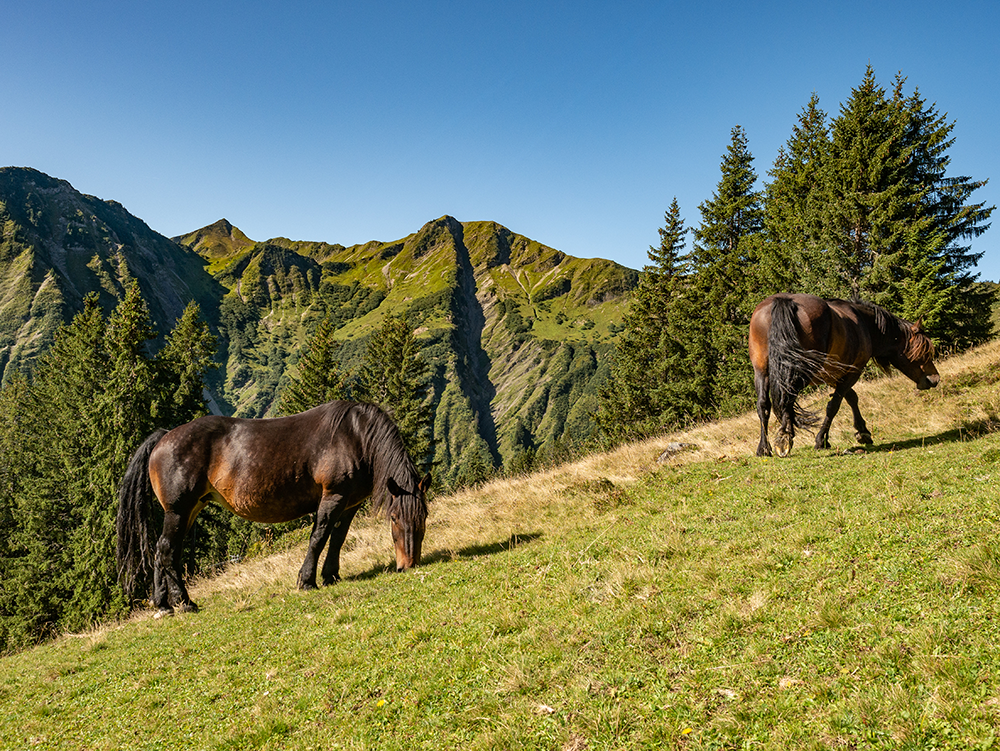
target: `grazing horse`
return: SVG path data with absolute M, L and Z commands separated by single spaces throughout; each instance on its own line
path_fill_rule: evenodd
M 169 431 L 161 429 L 149 436 L 132 457 L 119 489 L 117 557 L 120 578 L 129 597 L 143 596 L 152 567 L 152 604 L 161 616 L 173 613 L 173 605 L 184 611 L 196 610 L 182 581 L 182 541 L 198 513 L 212 500 L 247 520 L 265 523 L 287 522 L 313 512 L 316 516 L 297 584 L 302 589 L 315 589 L 317 561 L 327 541 L 330 547 L 321 572 L 324 585 L 339 581 L 339 556 L 349 525 L 367 497 L 371 496 L 373 511 L 384 511 L 389 519 L 398 572 L 419 563 L 427 513 L 425 495 L 430 485 L 430 474 L 420 479 L 393 421 L 375 405 L 336 400 L 296 415 L 272 419 L 241 419 L 218 416 L 205 416 Z M 153 492 L 164 510 L 163 532 L 154 546 L 150 517 Z
M 915 324 L 902 320 L 876 305 L 864 302 L 821 298 L 803 294 L 777 294 L 763 300 L 754 310 L 749 327 L 749 350 L 752 363 L 761 431 L 757 456 L 770 456 L 772 452 L 767 436 L 768 422 L 772 406 L 780 423 L 774 446 L 779 456 L 787 456 L 791 451 L 796 427 L 813 427 L 818 420 L 816 416 L 802 409 L 797 402 L 798 393 L 808 385 L 825 383 L 835 388 L 815 440 L 816 449 L 829 448 L 829 428 L 844 398 L 852 409 L 857 441 L 871 445 L 872 437 L 858 409 L 858 398 L 853 387 L 871 358 L 886 373 L 892 365 L 913 381 L 920 390 L 936 387 L 940 378 L 933 362 L 934 348 L 919 321 Z

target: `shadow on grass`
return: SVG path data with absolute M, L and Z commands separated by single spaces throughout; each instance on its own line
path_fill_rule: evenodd
M 986 435 L 1000 431 L 1000 421 L 991 417 L 984 419 L 967 422 L 956 428 L 933 435 L 918 437 L 902 441 L 892 441 L 864 447 L 862 446 L 846 449 L 847 452 L 872 453 L 899 451 L 946 443 L 958 443 L 978 439 Z
M 420 567 L 435 563 L 454 560 L 460 558 L 471 558 L 497 554 L 511 550 L 521 545 L 532 542 L 542 537 L 542 533 L 538 532 L 533 533 L 513 534 L 506 540 L 488 544 L 478 544 L 467 546 L 456 551 L 441 549 L 421 557 Z M 368 570 L 357 574 L 345 577 L 349 581 L 357 581 L 373 579 L 377 576 L 395 571 L 395 560 L 385 565 L 375 565 Z

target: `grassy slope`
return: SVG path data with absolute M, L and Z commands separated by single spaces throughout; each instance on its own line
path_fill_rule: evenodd
M 193 589 L 203 611 L 158 622 L 141 613 L 126 623 L 67 638 L 2 660 L 0 735 L 4 748 L 356 748 L 794 748 L 994 748 L 1000 715 L 1000 547 L 995 539 L 1000 471 L 1000 342 L 943 364 L 944 386 L 921 394 L 900 378 L 864 384 L 861 405 L 875 430 L 876 446 L 855 451 L 845 419 L 835 423 L 832 452 L 798 446 L 790 460 L 752 459 L 757 426 L 752 415 L 631 446 L 535 476 L 434 501 L 422 567 L 402 576 L 384 573 L 391 554 L 383 523 L 361 520 L 351 532 L 340 585 L 305 594 L 291 587 L 303 551 L 298 547 L 239 566 Z M 697 446 L 658 465 L 655 459 L 672 440 Z
M 178 239 L 204 255 L 230 295 L 256 298 L 255 290 L 271 290 L 259 311 L 262 321 L 255 353 L 243 349 L 241 362 L 229 357 L 225 396 L 240 416 L 256 415 L 276 390 L 260 390 L 260 382 L 271 376 L 269 349 L 276 345 L 284 355 L 295 356 L 317 320 L 323 304 L 318 283 L 378 290 L 384 297 L 376 307 L 345 321 L 334 335 L 349 345 L 340 351 L 348 367 L 354 366 L 368 336 L 388 313 L 410 315 L 435 374 L 436 463 L 453 479 L 472 458 L 466 450 L 485 451 L 504 464 L 525 447 L 515 440 L 515 427 L 529 431 L 533 447 L 549 446 L 564 433 L 585 438 L 601 374 L 596 361 L 611 347 L 627 301 L 624 295 L 636 273 L 601 259 L 576 259 L 489 222 L 462 222 L 443 216 L 402 239 L 391 242 L 372 242 L 348 247 L 275 238 L 256 245 L 224 220 Z M 283 285 L 260 266 L 258 255 L 277 245 L 319 264 L 312 274 L 313 294 L 274 294 Z M 513 317 L 504 320 L 504 300 L 517 311 L 526 330 L 515 339 Z M 246 365 L 249 360 L 253 377 L 246 378 Z M 267 266 L 276 269 L 290 258 Z

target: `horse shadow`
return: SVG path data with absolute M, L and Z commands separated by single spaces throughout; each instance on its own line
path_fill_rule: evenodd
M 983 419 L 967 422 L 958 427 L 927 436 L 913 438 L 902 441 L 892 441 L 849 450 L 855 450 L 859 449 L 865 453 L 882 453 L 920 448 L 930 445 L 948 443 L 957 443 L 980 438 L 986 435 L 1000 431 L 1000 420 L 994 417 L 989 417 Z
M 438 549 L 427 555 L 421 557 L 420 568 L 431 564 L 455 560 L 461 558 L 472 558 L 497 554 L 509 551 L 521 545 L 533 542 L 543 536 L 540 531 L 530 533 L 515 533 L 505 540 L 493 543 L 483 543 L 466 546 L 458 550 Z M 395 570 L 395 560 L 383 565 L 376 564 L 366 571 L 346 577 L 345 580 L 354 581 L 370 580 Z

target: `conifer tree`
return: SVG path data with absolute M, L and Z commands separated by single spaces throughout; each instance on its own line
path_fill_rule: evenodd
M 201 317 L 200 306 L 192 301 L 186 307 L 170 333 L 163 348 L 156 357 L 157 367 L 159 402 L 155 410 L 160 424 L 173 427 L 205 413 L 204 383 L 206 374 L 217 367 L 214 358 L 217 346 L 217 340 Z
M 333 400 L 346 398 L 348 394 L 347 379 L 336 359 L 336 354 L 339 347 L 333 337 L 334 327 L 331 317 L 327 316 L 321 321 L 298 363 L 296 373 L 290 376 L 279 401 L 278 414 L 294 414 Z
M 686 229 L 675 197 L 665 215 L 665 225 L 659 229 L 660 245 L 649 247 L 648 256 L 651 263 L 644 267 L 623 322 L 624 328 L 617 343 L 609 376 L 599 395 L 599 408 L 595 417 L 602 433 L 614 440 L 650 434 L 701 415 L 702 411 L 696 394 L 690 393 L 687 369 L 690 342 L 681 333 L 688 311 L 685 296 L 687 266 L 684 254 Z
M 981 254 L 973 253 L 966 242 L 983 234 L 994 207 L 968 202 L 973 192 L 986 183 L 966 177 L 949 177 L 946 173 L 953 126 L 916 92 L 908 96 L 904 92 L 905 78 L 896 76 L 891 94 L 876 82 L 873 69 L 869 66 L 861 83 L 831 125 L 831 156 L 823 176 L 821 221 L 823 246 L 829 258 L 842 296 L 866 298 L 912 320 L 921 318 L 937 339 L 964 347 L 989 336 L 992 294 L 975 286 L 974 266 Z
M 984 341 L 991 335 L 991 312 L 995 296 L 991 290 L 976 285 L 975 266 L 983 252 L 973 252 L 969 242 L 987 230 L 994 207 L 980 203 L 969 203 L 972 194 L 988 182 L 965 176 L 947 176 L 950 157 L 947 152 L 954 143 L 954 122 L 949 122 L 916 91 L 904 99 L 901 91 L 903 79 L 897 76 L 894 103 L 905 112 L 908 124 L 907 139 L 914 146 L 909 165 L 909 182 L 917 198 L 910 228 L 911 240 L 899 291 L 899 308 L 906 317 L 922 319 L 937 338 L 962 348 Z
M 906 136 L 908 124 L 906 115 L 887 95 L 885 89 L 877 84 L 873 70 L 869 65 L 861 85 L 854 90 L 831 125 L 831 155 L 823 184 L 822 241 L 833 262 L 844 297 L 863 298 L 879 304 L 888 304 L 886 297 L 894 283 L 894 269 L 901 267 L 907 237 L 914 229 L 907 219 L 915 219 L 914 210 L 919 197 L 915 196 L 906 174 L 915 146 Z
M 115 489 L 133 450 L 161 421 L 157 406 L 170 403 L 173 392 L 164 385 L 177 383 L 160 372 L 170 364 L 149 356 L 148 344 L 153 335 L 148 312 L 135 281 L 106 322 L 95 295 L 87 298 L 82 311 L 57 333 L 52 348 L 37 362 L 31 382 L 13 381 L 0 395 L 0 412 L 11 417 L 0 429 L 0 448 L 5 491 L 13 501 L 5 505 L 10 517 L 6 543 L 0 549 L 5 566 L 0 581 L 0 649 L 22 646 L 64 628 L 79 628 L 128 607 L 118 586 L 114 554 Z M 204 373 L 189 372 L 188 392 L 201 393 L 193 384 Z M 194 416 L 175 409 L 173 415 L 184 422 Z M 177 332 L 170 340 L 176 348 L 184 336 Z M 193 412 L 204 408 L 187 401 Z
M 762 195 L 755 188 L 756 176 L 746 134 L 739 125 L 731 130 L 731 142 L 721 162 L 721 177 L 713 197 L 699 206 L 702 222 L 694 231 L 695 243 L 691 256 L 692 280 L 687 295 L 694 317 L 688 320 L 686 337 L 692 344 L 692 387 L 705 408 L 730 413 L 749 404 L 749 362 L 746 350 L 746 330 L 753 309 L 767 288 L 758 259 L 761 253 L 763 222 Z
M 404 318 L 390 314 L 385 317 L 381 326 L 372 334 L 366 349 L 356 385 L 356 394 L 359 399 L 376 404 L 386 411 L 395 421 L 410 454 L 419 469 L 428 468 L 431 462 L 430 433 L 433 422 L 433 412 L 427 398 L 430 386 L 428 366 L 422 357 L 412 328 Z
M 762 293 L 807 291 L 822 296 L 831 296 L 838 290 L 830 282 L 831 273 L 820 240 L 821 230 L 820 213 L 822 200 L 820 191 L 830 152 L 830 145 L 826 114 L 819 106 L 819 97 L 814 92 L 808 104 L 799 115 L 791 137 L 781 149 L 769 173 L 772 181 L 765 186 L 764 207 L 765 238 L 760 259 Z

